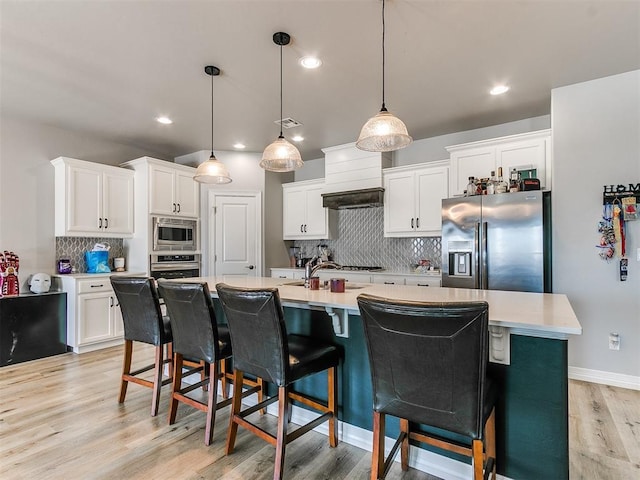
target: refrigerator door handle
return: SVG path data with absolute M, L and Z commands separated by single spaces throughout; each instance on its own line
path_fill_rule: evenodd
M 477 289 L 481 288 L 481 271 L 480 264 L 481 260 L 480 251 L 480 240 L 481 234 L 480 227 L 481 227 L 479 222 L 476 222 L 474 229 L 474 246 L 473 250 L 474 254 L 474 284 L 473 288 Z
M 481 288 L 485 290 L 489 289 L 488 282 L 488 261 L 487 248 L 488 226 L 487 222 L 482 222 L 481 241 Z

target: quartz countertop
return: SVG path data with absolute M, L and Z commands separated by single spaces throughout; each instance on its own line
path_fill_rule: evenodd
M 449 288 L 425 288 L 417 286 L 391 285 L 381 285 L 365 283 L 349 283 L 345 293 L 333 293 L 326 289 L 314 290 L 291 284 L 296 282 L 290 279 L 259 277 L 202 277 L 179 280 L 191 282 L 207 282 L 211 292 L 215 296 L 215 285 L 221 281 L 233 286 L 254 288 L 277 287 L 284 306 L 331 307 L 358 312 L 357 295 L 364 293 L 391 299 L 430 302 L 487 301 L 489 305 L 489 321 L 491 325 L 511 328 L 513 332 L 533 336 L 557 338 L 565 338 L 569 335 L 581 335 L 582 328 L 565 294 L 556 294 Z

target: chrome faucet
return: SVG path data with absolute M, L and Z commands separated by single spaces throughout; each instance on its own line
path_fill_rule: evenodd
M 342 266 L 334 262 L 330 261 L 323 262 L 319 263 L 314 266 L 311 264 L 318 258 L 315 256 L 305 264 L 305 275 L 304 284 L 305 288 L 310 288 L 310 278 L 319 270 L 325 268 L 342 269 Z

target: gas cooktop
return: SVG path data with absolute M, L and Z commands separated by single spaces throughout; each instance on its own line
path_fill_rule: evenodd
M 379 266 L 359 266 L 343 265 L 341 270 L 350 271 L 380 271 L 384 270 L 384 268 Z

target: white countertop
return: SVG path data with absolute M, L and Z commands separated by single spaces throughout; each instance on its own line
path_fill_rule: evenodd
M 568 335 L 581 335 L 582 328 L 565 294 L 552 294 L 452 288 L 429 288 L 399 285 L 350 284 L 364 288 L 351 288 L 342 293 L 333 293 L 328 290 L 312 290 L 299 286 L 286 285 L 294 280 L 289 279 L 258 277 L 200 277 L 181 281 L 199 282 L 206 281 L 211 291 L 215 296 L 215 285 L 220 282 L 239 287 L 261 288 L 268 287 L 277 287 L 284 306 L 294 306 L 299 305 L 340 308 L 358 312 L 357 297 L 360 293 L 365 293 L 391 299 L 431 302 L 479 301 L 483 300 L 489 302 L 489 320 L 491 325 L 511 328 L 513 332 L 535 336 L 564 338 Z
M 317 272 L 331 272 L 334 276 L 339 277 L 341 273 L 349 274 L 376 275 L 412 276 L 434 276 L 441 277 L 441 270 L 431 270 L 424 272 L 416 272 L 415 270 L 409 269 L 403 271 L 393 270 L 347 270 L 323 269 Z M 295 271 L 304 273 L 305 269 L 301 267 L 273 267 L 269 270 L 286 271 Z

